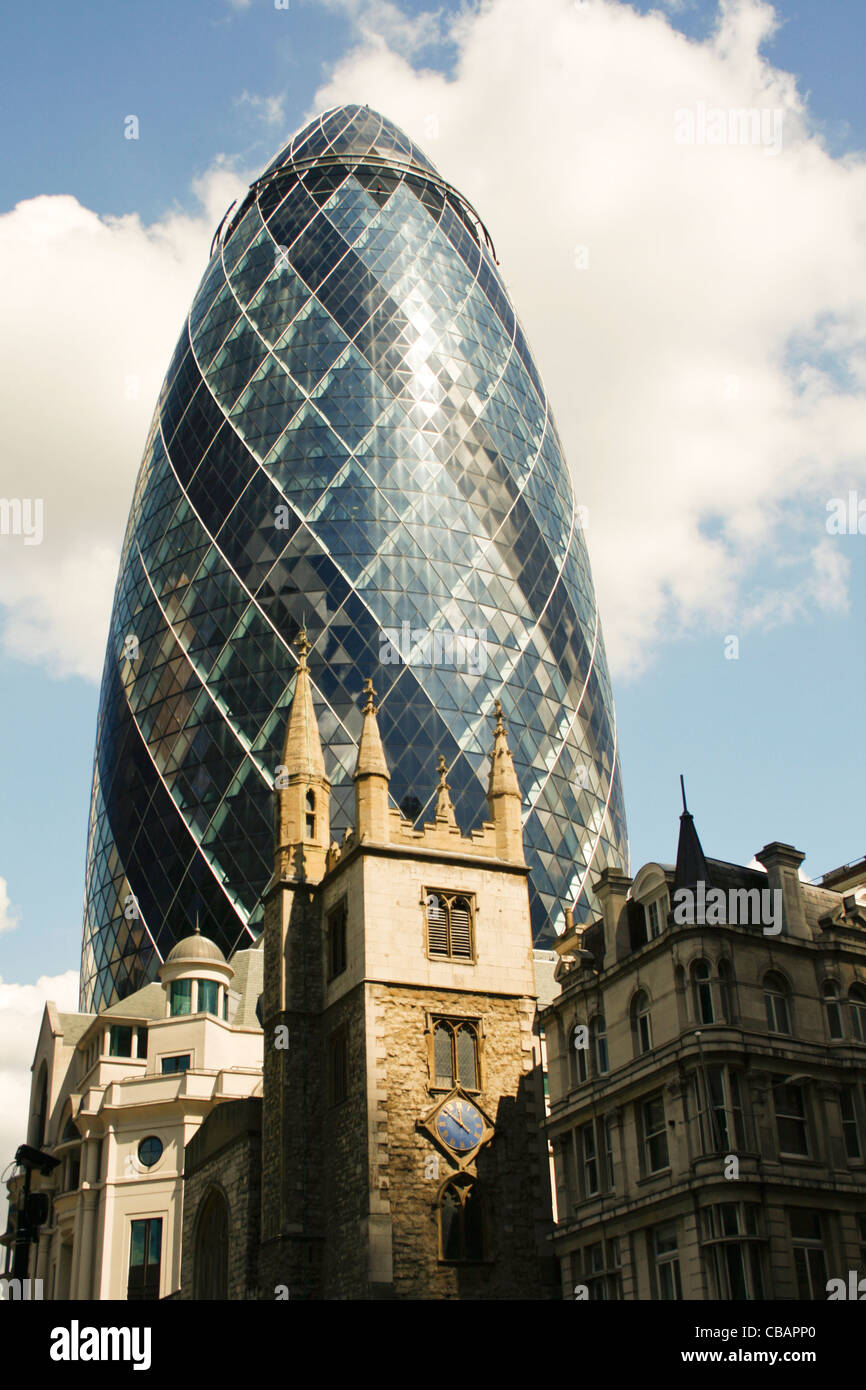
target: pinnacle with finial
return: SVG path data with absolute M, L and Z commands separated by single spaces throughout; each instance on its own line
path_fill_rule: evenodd
M 456 826 L 455 812 L 450 797 L 450 787 L 446 780 L 447 768 L 444 756 L 439 754 L 437 769 L 439 776 L 439 781 L 437 791 L 436 820 L 444 819 L 452 826 Z
M 304 620 L 294 641 L 299 654 L 294 690 L 290 707 L 283 750 L 282 762 L 291 775 L 302 774 L 326 780 L 321 741 L 315 715 L 307 663 L 307 654 L 311 649 Z
M 488 788 L 488 797 L 505 794 L 521 796 L 513 764 L 513 756 L 508 746 L 507 733 L 503 719 L 501 700 L 497 698 L 493 703 L 497 721 L 494 732 L 494 746 L 490 758 L 491 764 Z
M 372 678 L 368 677 L 364 682 L 363 693 L 366 697 L 366 702 L 363 708 L 364 720 L 354 775 L 356 779 L 360 776 L 373 775 L 390 779 L 376 716 L 378 711 L 374 700 L 375 694 Z

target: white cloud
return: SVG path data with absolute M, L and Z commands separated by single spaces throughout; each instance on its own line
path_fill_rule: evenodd
M 0 408 L 4 423 L 3 496 L 43 499 L 44 540 L 38 545 L 26 545 L 23 536 L 0 536 L 0 603 L 7 609 L 1 640 L 8 653 L 38 662 L 55 677 L 76 674 L 97 680 L 102 664 L 112 594 L 124 527 L 140 456 L 160 386 L 183 317 L 206 264 L 212 234 L 226 207 L 248 184 L 221 161 L 193 188 L 202 207 L 196 216 L 174 211 L 148 227 L 136 216 L 101 218 L 69 196 L 36 197 L 0 217 L 0 282 L 5 328 L 0 347 Z
M 265 96 L 252 94 L 245 90 L 235 100 L 235 106 L 248 106 L 254 114 L 264 121 L 268 125 L 280 124 L 284 118 L 285 93 L 277 95 Z
M 0 1175 L 12 1159 L 18 1145 L 26 1141 L 30 1097 L 31 1067 L 44 1007 L 48 1000 L 54 1000 L 60 1012 L 78 1012 L 78 972 L 70 970 L 56 976 L 42 976 L 32 985 L 6 983 L 0 977 Z
M 6 878 L 0 877 L 0 933 L 13 929 L 19 925 L 16 911 L 12 908 L 9 897 Z
M 441 40 L 445 31 L 441 10 L 419 12 L 410 16 L 391 0 L 320 0 L 325 8 L 342 11 L 350 18 L 358 32 L 366 43 L 383 52 L 387 47 L 409 58 Z M 371 96 L 369 104 L 376 105 Z

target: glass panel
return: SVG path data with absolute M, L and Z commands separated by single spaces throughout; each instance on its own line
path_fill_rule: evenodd
M 453 1085 L 452 1031 L 447 1024 L 437 1024 L 434 1030 L 434 1064 L 436 1085 Z
M 198 1012 L 217 1015 L 218 996 L 219 990 L 218 982 L 210 980 L 198 980 Z
M 192 1001 L 192 980 L 176 980 L 171 983 L 170 992 L 170 1012 L 171 1016 L 187 1015 L 191 1013 Z
M 142 1220 L 135 1220 L 132 1222 L 131 1239 L 130 1267 L 139 1267 L 144 1265 L 145 1261 L 146 1235 L 147 1222 Z
M 111 1029 L 110 1056 L 132 1057 L 132 1027 L 112 1025 Z
M 162 1058 L 161 1069 L 163 1074 L 172 1074 L 189 1070 L 191 1057 L 189 1054 Z
M 474 1029 L 468 1025 L 462 1025 L 457 1032 L 457 1054 L 458 1076 L 461 1085 L 469 1089 L 477 1089 L 476 1040 Z
M 148 1261 L 149 1266 L 156 1266 L 160 1265 L 161 1249 L 162 1219 L 154 1219 L 149 1222 Z

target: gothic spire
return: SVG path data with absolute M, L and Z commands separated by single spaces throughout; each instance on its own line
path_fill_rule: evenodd
M 305 775 L 311 778 L 324 779 L 326 775 L 320 736 L 314 711 L 307 660 L 310 647 L 304 623 L 295 641 L 299 656 L 295 685 L 287 726 L 282 761 L 288 776 Z
M 364 693 L 367 698 L 363 710 L 364 720 L 354 775 L 354 780 L 366 776 L 376 776 L 391 780 L 383 748 L 377 717 L 377 708 L 374 702 L 375 692 L 371 678 L 367 677 L 364 684 Z

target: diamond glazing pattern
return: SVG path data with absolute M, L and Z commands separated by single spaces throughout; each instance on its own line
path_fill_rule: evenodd
M 353 814 L 351 777 L 362 720 L 358 699 L 365 676 L 374 675 L 393 803 L 419 823 L 433 814 L 437 757 L 444 754 L 457 818 L 465 833 L 484 818 L 492 701 L 501 696 L 521 788 L 535 944 L 548 945 L 561 925 L 563 905 L 577 899 L 576 921 L 595 910 L 590 883 L 606 865 L 627 868 L 627 843 L 613 704 L 589 566 L 570 479 L 543 386 L 497 270 L 487 234 L 470 209 L 404 134 L 368 108 L 349 106 L 324 114 L 292 139 L 222 228 L 163 385 L 139 474 L 123 548 L 101 691 L 88 844 L 81 1006 L 96 1010 L 146 984 L 173 944 L 201 923 L 227 954 L 257 936 L 272 857 L 272 791 L 298 657 L 291 643 L 304 619 L 312 644 L 309 663 L 332 795 L 333 830 L 338 840 Z

